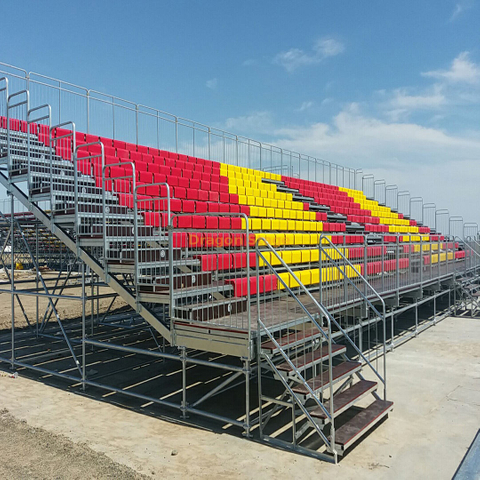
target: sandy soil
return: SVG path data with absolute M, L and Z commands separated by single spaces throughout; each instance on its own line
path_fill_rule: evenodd
M 58 312 L 62 320 L 77 318 L 81 315 L 81 303 L 78 301 L 60 299 L 57 305 Z M 11 329 L 11 298 L 10 293 L 0 293 L 0 330 Z M 31 323 L 35 323 L 36 313 L 36 297 L 30 296 L 21 296 L 20 299 L 27 315 Z M 32 280 L 32 282 L 22 284 L 18 284 L 17 288 L 22 289 L 35 288 L 34 274 L 28 270 L 15 272 L 15 278 L 21 280 Z M 16 328 L 23 328 L 28 326 L 17 301 L 15 304 L 15 324 Z M 49 288 L 53 288 L 57 276 L 57 272 L 46 272 L 42 274 Z M 39 297 L 39 314 L 41 320 L 48 304 L 48 299 Z M 74 287 L 64 291 L 65 294 L 76 296 L 81 296 L 81 287 Z M 111 302 L 111 298 L 100 299 L 100 312 L 105 312 Z M 116 298 L 112 312 L 127 305 L 122 298 Z M 107 294 L 112 292 L 110 288 L 106 287 L 102 287 L 99 294 Z M 91 301 L 86 301 L 86 314 L 89 315 L 91 311 Z M 0 281 L 5 282 L 7 279 L 6 274 L 0 271 Z M 69 285 L 77 285 L 78 281 L 75 278 L 69 281 Z M 51 316 L 51 321 L 55 322 L 55 317 Z M 91 288 L 87 285 L 87 294 Z M 5 286 L 1 288 L 9 288 Z
M 232 435 L 176 424 L 173 418 L 166 420 L 117 406 L 113 395 L 108 401 L 101 401 L 47 385 L 21 376 L 16 380 L 0 374 L 0 408 L 7 408 L 11 415 L 27 423 L 14 422 L 14 448 L 10 448 L 9 434 L 0 437 L 3 458 L 18 457 L 12 460 L 23 476 L 13 477 L 5 459 L 0 469 L 0 478 L 75 478 L 73 469 L 72 477 L 50 476 L 52 472 L 63 473 L 60 463 L 69 464 L 83 472 L 81 478 L 136 478 L 115 473 L 119 470 L 91 470 L 92 466 L 101 469 L 107 459 L 102 455 L 84 464 L 69 449 L 81 448 L 73 451 L 105 453 L 112 461 L 112 468 L 119 468 L 114 462 L 125 465 L 137 472 L 157 479 L 216 478 L 278 479 L 283 478 L 321 479 L 328 478 L 361 480 L 366 479 L 451 479 L 478 430 L 480 419 L 480 332 L 478 319 L 450 318 L 433 327 L 388 355 L 389 398 L 395 402 L 395 408 L 389 419 L 372 432 L 335 466 Z M 36 438 L 37 428 L 62 436 L 59 446 L 34 442 L 29 432 Z M 58 471 L 50 465 L 50 450 L 60 457 Z M 40 468 L 29 473 L 35 465 L 35 458 Z
M 64 436 L 53 434 L 43 429 L 33 427 L 9 414 L 7 410 L 3 408 L 0 412 L 0 444 L 2 445 L 0 459 L 0 478 L 14 480 L 27 479 L 32 480 L 52 478 L 70 480 L 79 479 L 116 479 L 137 480 L 150 478 L 125 466 L 114 462 L 104 454 L 95 452 L 85 444 L 74 443 Z

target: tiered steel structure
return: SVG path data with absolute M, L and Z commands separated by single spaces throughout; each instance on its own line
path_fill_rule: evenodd
M 216 420 L 243 429 L 246 436 L 258 435 L 262 440 L 333 462 L 392 410 L 393 403 L 387 394 L 386 352 L 448 315 L 468 308 L 474 316 L 478 309 L 480 243 L 477 224 L 463 224 L 463 220 L 369 175 L 206 127 L 165 113 L 4 65 L 7 75 L 0 79 L 0 181 L 9 197 L 0 211 L 1 262 L 6 276 L 0 291 L 11 293 L 11 332 L 0 337 L 0 359 L 11 367 L 63 379 L 74 388 L 107 391 L 188 415 Z M 57 308 L 59 300 L 80 304 L 78 319 L 64 319 Z M 134 144 L 118 138 L 118 131 L 132 132 L 124 124 L 128 116 L 134 126 Z M 36 297 L 35 319 L 28 315 L 21 300 L 26 296 Z M 15 269 L 32 268 L 34 278 L 18 280 Z M 111 123 L 95 111 L 98 105 L 111 107 Z M 412 311 L 413 323 L 405 331 L 398 319 Z M 18 318 L 24 318 L 28 327 L 17 329 Z M 187 128 L 192 136 L 189 143 L 181 133 Z M 420 222 L 413 221 L 414 211 L 421 211 Z M 440 233 L 441 225 L 447 225 L 447 236 Z M 429 217 L 434 219 L 433 229 L 426 226 Z M 104 130 L 91 133 L 100 122 Z M 45 276 L 45 267 L 56 273 Z M 244 408 L 238 411 L 239 396 Z

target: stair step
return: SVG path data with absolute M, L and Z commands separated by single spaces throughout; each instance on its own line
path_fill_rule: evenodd
M 393 401 L 376 400 L 366 408 L 360 411 L 353 417 L 338 429 L 335 434 L 335 446 L 339 455 L 343 455 L 345 450 L 374 426 L 393 409 Z
M 328 212 L 330 211 L 330 207 L 326 206 L 327 205 L 315 204 L 310 204 L 310 209 L 311 211 Z
M 290 333 L 279 338 L 275 340 L 281 348 L 291 348 L 299 345 L 305 343 L 305 341 L 314 340 L 319 337 L 323 336 L 322 332 L 317 329 L 319 328 L 310 328 L 306 330 L 302 330 L 292 333 Z M 263 351 L 270 353 L 275 353 L 279 351 L 274 342 L 270 340 L 263 342 L 261 347 Z
M 327 215 L 327 220 L 330 222 L 344 222 L 347 220 L 347 216 L 337 213 L 332 212 L 328 212 Z
M 352 223 L 354 222 L 351 223 L 346 225 L 346 229 L 347 233 L 357 233 L 362 232 L 366 229 L 365 228 L 364 226 L 357 223 Z
M 247 310 L 248 305 L 246 297 L 238 297 L 229 299 L 210 301 L 203 304 L 199 304 L 187 306 L 177 306 L 174 310 L 174 317 L 184 320 L 201 321 L 209 321 L 244 312 Z
M 265 183 L 271 184 L 282 185 L 284 186 L 284 182 L 280 180 L 276 180 L 267 178 L 262 178 L 262 182 Z
M 300 371 L 308 368 L 329 358 L 328 349 L 328 345 L 323 345 L 315 351 L 302 354 L 291 360 L 296 369 Z M 283 362 L 277 366 L 277 369 L 290 375 L 294 375 L 296 373 L 288 362 Z M 332 355 L 339 355 L 345 353 L 346 347 L 342 345 L 332 344 Z
M 190 301 L 208 304 L 206 303 L 209 301 L 214 301 L 213 295 L 219 295 L 230 296 L 234 288 L 230 285 L 226 284 L 222 281 L 216 281 L 208 285 L 189 287 L 178 290 L 174 290 L 172 293 L 174 301 L 179 301 L 183 302 Z M 164 292 L 139 292 L 139 300 L 143 302 L 160 303 L 169 303 L 169 290 L 165 290 Z
M 334 416 L 340 415 L 367 394 L 373 393 L 377 388 L 377 382 L 362 380 L 354 385 L 353 386 L 334 396 L 333 402 L 334 410 Z M 318 420 L 322 424 L 326 423 L 327 417 L 323 410 L 319 406 L 317 408 L 311 411 L 310 415 Z M 324 403 L 327 409 L 329 408 L 329 402 L 327 399 Z
M 348 362 L 343 362 L 337 365 L 332 368 L 332 381 L 335 383 L 353 374 L 361 369 L 361 362 L 354 362 L 346 361 Z M 322 373 L 307 381 L 309 386 L 315 393 L 321 391 L 329 386 L 329 377 L 328 370 L 324 370 Z M 309 397 L 310 396 L 310 392 L 304 383 L 292 387 L 293 392 L 302 395 Z
M 212 283 L 212 272 L 207 273 L 191 273 L 173 274 L 173 287 L 175 290 L 187 288 L 194 286 L 204 286 Z M 170 286 L 170 277 L 166 275 L 162 277 L 153 277 L 151 284 L 142 284 L 138 286 L 141 293 L 163 293 L 169 290 Z
M 294 201 L 298 201 L 307 203 L 315 201 L 314 200 L 314 198 L 307 196 L 306 196 L 299 194 L 293 194 L 293 197 L 292 197 Z

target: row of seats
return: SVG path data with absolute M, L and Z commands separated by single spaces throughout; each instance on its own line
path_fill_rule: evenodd
M 228 279 L 224 282 L 233 287 L 233 295 L 236 297 L 242 297 L 247 295 L 248 289 L 248 282 L 250 282 L 250 295 L 272 292 L 289 288 L 296 288 L 300 285 L 293 275 L 287 271 L 279 274 L 280 281 L 274 274 L 260 275 L 257 289 L 257 276 Z M 343 279 L 344 275 L 351 279 L 358 277 L 360 275 L 365 275 L 365 269 L 363 264 L 354 264 L 353 266 L 339 267 L 332 267 L 322 268 L 320 277 L 320 269 L 318 268 L 294 271 L 295 275 L 304 286 L 318 285 L 321 280 L 322 283 L 335 282 Z M 383 262 L 383 267 L 380 261 L 367 264 L 367 275 L 375 275 L 384 272 L 391 272 L 397 270 L 397 265 L 395 260 L 388 260 Z M 399 260 L 399 269 L 404 270 L 408 268 L 409 264 L 408 258 Z M 233 260 L 229 260 L 222 257 L 222 266 L 225 262 L 233 264 Z
M 405 253 L 414 252 L 419 253 L 421 248 L 423 251 L 430 251 L 430 250 L 434 251 L 439 249 L 444 250 L 446 249 L 451 250 L 460 248 L 458 243 L 449 242 L 447 243 L 441 243 L 440 245 L 437 243 L 430 243 L 419 245 L 421 244 L 411 245 L 403 245 L 403 252 Z
M 90 136 L 76 132 L 76 143 L 103 141 L 106 155 L 106 163 L 111 164 L 120 160 L 127 160 L 135 163 L 137 171 L 137 180 L 140 184 L 161 183 L 168 182 L 171 187 L 174 200 L 191 200 L 195 202 L 175 202 L 172 211 L 193 214 L 218 211 L 227 214 L 227 207 L 211 204 L 222 203 L 253 207 L 247 214 L 251 217 L 250 228 L 256 230 L 318 231 L 337 232 L 346 232 L 346 224 L 339 222 L 325 222 L 325 212 L 310 212 L 308 203 L 289 200 L 291 194 L 276 191 L 276 185 L 262 182 L 264 178 L 277 179 L 282 178 L 286 185 L 297 189 L 302 193 L 316 193 L 318 199 L 327 200 L 339 209 L 349 208 L 348 213 L 353 215 L 357 221 L 361 219 L 371 222 L 366 224 L 366 231 L 382 233 L 400 233 L 406 230 L 395 225 L 388 226 L 378 223 L 381 219 L 390 218 L 397 223 L 409 223 L 401 214 L 397 214 L 366 199 L 362 192 L 352 191 L 339 187 L 284 177 L 235 166 L 227 165 L 174 153 L 131 144 L 102 137 Z M 102 185 L 98 178 L 101 174 L 95 158 L 79 162 L 79 169 L 87 173 L 93 172 L 97 179 L 97 185 Z M 131 187 L 128 180 L 122 179 L 106 185 L 119 194 L 131 195 Z M 128 167 L 111 167 L 110 172 L 114 178 L 122 177 L 128 174 Z M 82 154 L 92 156 L 100 153 L 100 145 L 89 145 Z M 160 188 L 154 185 L 149 191 L 147 186 L 143 193 L 145 197 L 161 195 Z M 193 218 L 178 220 L 183 228 L 193 228 Z M 125 206 L 132 206 L 134 198 L 122 196 L 120 200 Z M 57 129 L 52 136 L 68 135 L 68 131 Z M 38 126 L 37 131 L 39 135 L 45 135 L 45 126 Z M 383 217 L 367 216 L 373 212 L 382 212 Z M 295 222 L 274 222 L 269 219 L 294 220 Z M 144 207 L 154 207 L 155 202 L 149 204 L 145 198 Z M 228 207 L 228 213 L 235 213 L 237 209 Z M 323 227 L 306 222 L 321 222 Z M 224 195 L 220 202 L 220 193 L 226 194 L 228 189 L 229 196 Z M 277 204 L 273 207 L 263 205 L 271 205 L 272 200 Z M 298 213 L 302 214 L 303 220 L 299 219 Z M 372 211 L 364 207 L 375 207 Z M 363 214 L 354 216 L 352 212 Z M 203 203 L 196 205 L 195 200 Z M 30 128 L 35 132 L 35 125 Z M 193 197 L 203 198 L 198 200 Z
M 448 261 L 452 260 L 465 259 L 465 251 L 457 251 L 455 252 L 447 252 L 438 254 L 426 255 L 423 258 L 424 265 L 436 264 L 436 263 Z

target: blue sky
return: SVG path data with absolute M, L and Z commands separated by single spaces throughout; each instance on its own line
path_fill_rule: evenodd
M 370 172 L 418 195 L 470 220 L 479 222 L 480 146 L 480 0 L 410 1 L 395 2 L 321 1 L 120 1 L 44 2 L 0 0 L 1 9 L 16 20 L 3 23 L 0 61 L 106 92 L 228 130 Z

